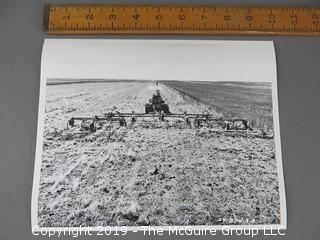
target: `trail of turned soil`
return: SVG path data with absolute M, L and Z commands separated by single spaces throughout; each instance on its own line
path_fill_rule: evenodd
M 145 119 L 127 127 L 113 126 L 103 126 L 94 133 L 81 132 L 77 126 L 66 131 L 66 121 L 73 116 L 89 116 L 100 115 L 112 110 L 144 112 L 144 105 L 153 94 L 153 84 L 145 82 L 89 83 L 48 86 L 44 139 L 44 150 L 42 162 L 39 201 L 39 226 L 48 226 L 151 225 L 204 225 L 227 224 L 232 220 L 239 224 L 245 224 L 247 220 L 256 223 L 279 223 L 279 202 L 276 165 L 273 140 L 212 132 L 210 129 L 194 129 L 172 120 L 161 122 L 157 119 Z M 174 90 L 162 85 L 161 94 L 168 104 L 172 112 L 187 112 L 200 113 L 207 110 L 207 106 L 181 96 Z

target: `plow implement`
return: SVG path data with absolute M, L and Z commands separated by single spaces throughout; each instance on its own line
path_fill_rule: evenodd
M 68 120 L 67 127 L 73 127 L 77 125 L 77 121 L 81 123 L 81 127 L 92 132 L 95 132 L 97 128 L 96 125 L 99 123 L 110 123 L 118 124 L 126 127 L 128 123 L 134 124 L 141 119 L 146 119 L 150 118 L 155 119 L 159 119 L 159 121 L 167 121 L 175 119 L 180 122 L 183 122 L 191 127 L 200 128 L 204 126 L 211 127 L 210 123 L 215 123 L 215 126 L 220 126 L 220 130 L 252 130 L 249 125 L 247 120 L 239 118 L 228 119 L 222 118 L 218 118 L 211 114 L 201 114 L 173 113 L 167 113 L 162 112 L 158 113 L 140 113 L 110 112 L 102 116 L 86 117 L 73 117 Z

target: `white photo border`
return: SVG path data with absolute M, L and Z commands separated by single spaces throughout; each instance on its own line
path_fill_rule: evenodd
M 204 40 L 113 40 L 97 40 L 79 39 L 75 40 L 67 39 L 45 39 L 43 46 L 41 65 L 41 72 L 39 94 L 39 102 L 38 115 L 37 134 L 35 158 L 33 182 L 31 205 L 31 223 L 33 232 L 48 231 L 61 231 L 69 229 L 77 229 L 77 227 L 38 227 L 38 202 L 40 179 L 42 156 L 44 124 L 46 97 L 46 79 L 56 77 L 51 75 L 48 76 L 46 71 L 48 67 L 46 62 L 49 58 L 47 51 L 48 45 L 57 44 L 57 49 L 65 42 L 73 43 L 82 42 L 89 48 L 97 42 L 103 41 L 107 44 L 110 44 L 120 42 L 128 44 L 140 42 L 145 43 L 155 43 L 155 48 L 157 43 L 161 43 L 202 44 L 212 45 L 227 44 L 237 44 L 241 47 L 246 47 L 249 49 L 252 44 L 257 44 L 271 52 L 273 55 L 268 67 L 272 72 L 273 79 L 268 80 L 272 83 L 272 96 L 273 114 L 274 130 L 275 152 L 277 167 L 279 191 L 280 203 L 280 224 L 256 225 L 215 225 L 211 226 L 207 225 L 199 226 L 194 226 L 190 225 L 186 226 L 151 226 L 151 229 L 159 229 L 167 231 L 171 228 L 183 229 L 187 227 L 195 230 L 203 228 L 210 229 L 221 230 L 226 227 L 241 229 L 249 229 L 254 228 L 259 230 L 272 229 L 287 229 L 287 218 L 286 201 L 284 180 L 282 158 L 280 132 L 277 82 L 276 59 L 273 41 L 226 41 Z M 126 226 L 127 230 L 132 232 L 143 231 L 145 226 Z M 89 227 L 90 231 L 97 231 L 101 230 L 101 226 Z M 109 228 L 113 231 L 122 226 Z M 74 51 L 80 50 L 75 47 Z

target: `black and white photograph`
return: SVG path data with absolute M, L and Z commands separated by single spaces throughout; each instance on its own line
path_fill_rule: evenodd
M 277 94 L 276 66 L 272 42 L 204 41 L 184 41 L 124 40 L 115 42 L 111 40 L 47 40 L 43 48 L 37 147 L 32 202 L 32 223 L 39 228 L 125 226 L 140 230 L 141 226 L 163 227 L 174 226 L 262 226 L 286 226 L 286 212 L 282 166 Z

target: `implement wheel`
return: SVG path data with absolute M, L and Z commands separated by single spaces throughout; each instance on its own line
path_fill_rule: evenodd
M 96 125 L 94 121 L 91 123 L 90 122 L 89 129 L 91 132 L 96 132 Z
M 75 121 L 72 117 L 69 121 L 68 119 L 67 127 L 68 129 L 68 125 L 69 126 L 73 127 L 75 122 Z

